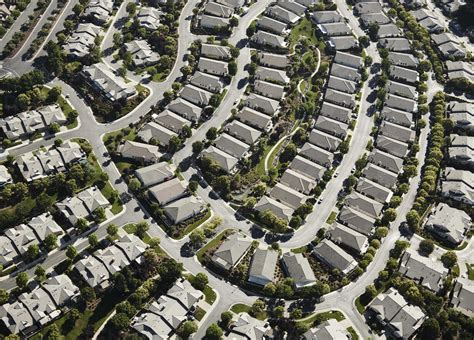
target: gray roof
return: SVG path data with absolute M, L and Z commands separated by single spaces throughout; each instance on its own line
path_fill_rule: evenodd
M 62 275 L 57 275 L 50 278 L 43 284 L 43 289 L 48 292 L 49 295 L 57 306 L 61 306 L 67 302 L 73 297 L 79 294 L 79 288 L 73 284 L 72 280 L 65 274 L 60 274 Z
M 219 164 L 221 168 L 227 172 L 231 172 L 237 164 L 238 163 L 238 159 L 227 153 L 211 145 L 211 146 L 202 152 L 202 155 L 211 159 Z
M 294 209 L 298 208 L 301 205 L 306 201 L 307 197 L 303 194 L 300 193 L 294 189 L 280 183 L 277 183 L 270 192 L 270 196 L 275 199 Z
M 165 206 L 164 210 L 166 214 L 175 224 L 180 223 L 204 211 L 205 207 L 205 204 L 200 197 L 189 196 L 175 201 Z
M 185 118 L 191 121 L 198 121 L 201 116 L 201 108 L 188 101 L 181 98 L 177 98 L 166 107 L 171 111 L 172 111 Z
M 374 181 L 388 188 L 392 188 L 396 184 L 397 180 L 397 174 L 376 165 L 369 163 L 363 172 L 363 175 L 370 180 Z
M 383 135 L 379 135 L 376 141 L 376 145 L 378 148 L 398 157 L 405 157 L 406 154 L 408 150 L 408 144 L 389 137 Z
M 143 242 L 140 238 L 132 234 L 126 234 L 121 237 L 115 242 L 115 246 L 119 248 L 124 253 L 128 260 L 128 261 L 132 262 L 138 259 L 145 251 L 147 247 L 147 244 Z
M 231 58 L 230 48 L 226 46 L 214 45 L 215 44 L 202 43 L 201 46 L 201 54 L 204 56 L 216 59 L 222 59 L 226 60 Z
M 348 53 L 346 53 L 338 51 L 335 55 L 333 62 L 339 64 L 357 69 L 361 68 L 363 65 L 363 60 L 361 57 Z
M 329 319 L 321 324 L 315 328 L 310 329 L 305 333 L 303 335 L 303 339 L 308 340 L 316 340 L 320 339 L 331 340 L 339 340 L 339 339 L 343 340 L 349 338 L 350 336 L 348 332 L 340 322 L 335 319 Z
M 316 182 L 313 179 L 299 173 L 291 169 L 286 169 L 284 173 L 280 179 L 280 182 L 304 194 L 309 194 L 312 189 L 316 186 Z
M 265 14 L 280 21 L 284 22 L 288 24 L 293 24 L 297 22 L 300 18 L 299 15 L 289 11 L 284 8 L 277 5 L 271 7 L 270 8 L 269 6 L 265 12 Z
M 377 12 L 379 13 L 367 13 L 363 14 L 360 16 L 361 20 L 366 27 L 370 25 L 371 24 L 376 23 L 379 25 L 387 24 L 391 22 L 389 18 L 382 12 Z
M 318 29 L 322 32 L 322 34 L 332 37 L 339 36 L 346 36 L 351 34 L 352 32 L 351 28 L 349 26 L 346 22 L 337 22 L 335 23 L 331 23 L 319 24 L 317 25 Z
M 186 185 L 178 178 L 173 178 L 172 180 L 166 181 L 154 186 L 149 189 L 149 193 L 158 203 L 162 205 L 182 197 L 187 191 Z
M 229 19 L 228 18 L 224 18 L 213 16 L 208 15 L 204 13 L 201 17 L 200 23 L 202 27 L 207 28 L 214 29 L 228 27 L 230 23 Z
M 101 90 L 105 97 L 112 101 L 115 101 L 123 98 L 127 98 L 136 94 L 135 83 L 131 81 L 127 83 L 120 77 L 116 76 L 107 66 L 101 63 L 93 64 L 93 65 L 84 67 L 82 71 L 95 85 L 97 87 Z
M 361 77 L 361 76 L 357 69 L 339 64 L 333 62 L 330 73 L 333 77 L 334 76 L 356 82 L 360 81 Z
M 395 173 L 399 173 L 402 169 L 404 160 L 385 152 L 378 149 L 374 149 L 374 151 L 370 154 L 368 158 L 370 162 L 377 165 L 387 169 Z
M 298 15 L 298 16 L 302 16 L 304 15 L 307 7 L 295 1 L 282 0 L 278 0 L 277 2 L 278 6 L 279 6 L 288 10 Z
M 0 236 L 0 264 L 4 265 L 8 264 L 14 260 L 14 259 L 20 255 L 13 244 L 11 240 L 5 236 L 1 235 Z
M 152 48 L 149 43 L 145 40 L 133 40 L 124 44 L 126 51 L 130 53 L 132 58 L 133 63 L 138 67 L 146 66 L 150 65 L 155 64 L 159 61 L 159 54 L 152 50 Z
M 384 24 L 379 26 L 379 30 L 377 32 L 377 37 L 378 39 L 383 38 L 394 37 L 398 37 L 402 35 L 402 33 L 400 29 L 397 25 L 390 23 L 388 24 Z
M 259 95 L 252 93 L 246 98 L 245 103 L 245 105 L 253 109 L 260 111 L 269 115 L 274 115 L 276 112 L 279 106 L 279 102 L 275 100 Z
M 361 193 L 370 197 L 381 203 L 385 203 L 389 201 L 392 196 L 392 191 L 377 183 L 362 177 L 358 181 L 356 190 Z
M 467 147 L 473 150 L 474 150 L 474 137 L 466 136 L 451 134 L 450 137 L 450 146 L 455 147 Z
M 388 81 L 387 84 L 387 89 L 389 93 L 404 97 L 411 99 L 417 99 L 417 95 L 418 95 L 416 88 L 416 87 L 392 81 Z
M 456 201 L 462 202 L 469 205 L 474 205 L 474 190 L 468 185 L 463 182 L 457 181 L 443 181 L 441 187 L 441 195 L 452 199 Z
M 469 215 L 463 211 L 455 208 L 453 208 L 444 203 L 440 203 L 430 215 L 424 227 L 435 233 L 444 239 L 452 243 L 457 244 L 461 242 L 464 238 L 466 231 L 470 228 L 472 221 Z
M 325 150 L 310 143 L 306 142 L 301 149 L 299 154 L 325 167 L 330 168 L 334 159 L 334 155 L 332 152 Z
M 451 301 L 455 309 L 462 311 L 465 315 L 472 316 L 474 312 L 474 281 L 467 279 L 469 278 L 464 278 L 460 277 L 455 284 L 453 294 Z
M 407 127 L 411 127 L 413 123 L 413 119 L 412 114 L 404 111 L 388 107 L 389 106 L 384 106 L 380 114 L 381 118 L 390 122 Z
M 342 208 L 339 216 L 339 220 L 344 224 L 353 229 L 365 235 L 370 235 L 375 225 L 375 219 L 363 213 L 346 206 Z
M 319 130 L 313 129 L 310 134 L 309 137 L 309 142 L 319 147 L 329 151 L 334 152 L 338 147 L 341 142 L 341 140 L 340 139 Z
M 63 229 L 57 224 L 50 213 L 44 213 L 35 217 L 34 217 L 27 223 L 30 228 L 32 228 L 35 234 L 40 241 L 44 241 L 45 238 L 50 234 L 54 234 L 59 235 L 63 233 Z
M 276 100 L 280 100 L 283 96 L 285 90 L 284 86 L 279 85 L 272 83 L 260 80 L 256 80 L 254 83 L 254 91 L 266 97 L 268 97 Z
M 331 75 L 328 80 L 328 88 L 332 88 L 343 92 L 350 93 L 352 94 L 356 92 L 357 88 L 357 84 L 355 82 L 345 79 L 334 76 Z
M 390 138 L 393 138 L 405 143 L 413 142 L 415 138 L 415 131 L 409 128 L 398 125 L 387 121 L 383 121 L 379 129 L 379 133 Z
M 357 46 L 358 46 L 358 40 L 354 38 L 351 34 L 350 36 L 335 36 L 328 38 L 328 42 L 334 46 L 335 50 L 340 51 L 344 51 L 349 50 Z
M 350 207 L 374 218 L 378 218 L 383 208 L 383 204 L 377 201 L 355 191 L 346 197 L 346 204 Z
M 339 91 L 329 88 L 327 88 L 325 93 L 324 100 L 339 105 L 343 107 L 346 107 L 351 109 L 355 107 L 355 96 L 351 94 Z
M 344 245 L 360 253 L 364 252 L 368 246 L 368 238 L 364 235 L 358 232 L 339 223 L 335 222 L 332 227 L 329 231 L 330 237 L 333 242 Z
M 468 186 L 472 188 L 474 188 L 474 173 L 470 171 L 463 170 L 459 170 L 451 167 L 447 167 L 445 170 L 445 175 L 444 177 L 446 181 L 458 182 L 462 182 Z
M 89 256 L 85 258 L 78 261 L 74 267 L 83 278 L 89 285 L 89 286 L 94 287 L 106 281 L 110 278 L 109 272 L 106 267 L 103 263 L 93 256 Z
M 281 203 L 274 199 L 266 195 L 258 201 L 254 208 L 256 211 L 263 212 L 270 210 L 273 214 L 287 222 L 291 219 L 294 209 L 293 209 L 282 203 Z
M 411 113 L 416 112 L 417 108 L 417 102 L 411 99 L 406 98 L 392 94 L 388 94 L 384 104 L 389 107 L 396 109 L 397 109 Z
M 224 85 L 220 78 L 219 77 L 208 74 L 202 72 L 196 71 L 192 76 L 190 79 L 190 83 L 196 86 L 215 93 L 221 92 L 224 86 Z
M 279 255 L 278 251 L 276 251 L 269 249 L 265 249 L 257 248 L 252 258 L 249 270 L 249 277 L 248 281 L 255 284 L 264 285 L 273 281 L 275 274 L 275 270 L 277 263 Z
M 336 136 L 342 139 L 346 138 L 348 127 L 348 125 L 342 122 L 337 121 L 328 117 L 323 116 L 319 116 L 316 121 L 315 126 L 315 128 Z
M 318 24 L 329 23 L 335 22 L 339 22 L 343 20 L 343 17 L 336 11 L 314 11 L 311 15 L 311 20 Z
M 382 7 L 380 3 L 378 2 L 358 2 L 353 8 L 357 11 L 358 15 L 370 13 L 377 13 L 382 12 Z
M 211 15 L 215 15 L 215 16 L 228 18 L 233 14 L 234 10 L 235 9 L 213 2 L 208 2 L 204 7 L 204 12 Z
M 396 80 L 401 80 L 407 82 L 411 84 L 415 84 L 418 80 L 418 73 L 417 71 L 402 67 L 398 66 L 391 65 L 389 69 L 389 73 L 390 77 Z
M 255 76 L 256 79 L 260 79 L 271 82 L 276 82 L 281 84 L 285 84 L 289 83 L 290 80 L 285 71 L 276 69 L 259 66 L 256 71 Z
M 179 134 L 184 127 L 185 126 L 190 126 L 192 123 L 188 120 L 178 115 L 167 109 L 153 117 L 155 122 L 174 132 Z
M 251 149 L 249 145 L 243 142 L 227 133 L 222 133 L 216 140 L 214 144 L 219 149 L 229 154 L 238 159 L 243 157 L 248 150 Z
M 417 68 L 419 64 L 419 59 L 412 55 L 413 54 L 401 53 L 393 52 L 389 52 L 388 54 L 388 58 L 391 63 L 397 66 L 407 67 L 412 68 Z
M 226 132 L 236 138 L 250 145 L 254 144 L 258 139 L 262 133 L 258 130 L 237 120 L 235 120 L 228 124 L 225 128 Z
M 243 107 L 241 111 L 236 115 L 236 118 L 243 122 L 261 130 L 265 130 L 271 123 L 271 117 L 258 111 L 252 109 L 248 107 Z
M 262 16 L 257 22 L 257 27 L 277 34 L 282 35 L 285 31 L 287 27 L 287 24 L 277 20 L 270 18 L 266 16 Z
M 409 41 L 405 38 L 385 38 L 379 40 L 379 44 L 383 47 L 390 51 L 397 52 L 409 52 L 411 51 L 411 47 Z
M 140 159 L 146 162 L 157 162 L 162 155 L 159 151 L 159 147 L 157 146 L 147 144 L 143 143 L 130 141 L 126 140 L 124 143 L 119 145 L 117 151 L 123 158 Z
M 141 182 L 144 187 L 155 185 L 173 178 L 176 170 L 175 166 L 166 162 L 162 162 L 154 164 L 136 170 L 135 173 L 136 176 Z
M 288 67 L 289 65 L 289 60 L 287 55 L 276 54 L 258 51 L 257 54 L 259 64 L 264 66 L 277 68 L 280 69 L 284 69 Z
M 251 39 L 251 41 L 257 44 L 266 46 L 270 46 L 276 48 L 286 48 L 288 44 L 283 37 L 278 35 L 263 31 L 259 31 L 253 35 Z
M 297 155 L 290 164 L 289 168 L 308 177 L 317 181 L 321 180 L 326 170 L 326 168 L 299 155 Z
M 320 112 L 321 115 L 328 117 L 340 122 L 348 123 L 350 120 L 352 111 L 348 108 L 343 107 L 326 101 L 323 101 Z
M 227 75 L 228 73 L 228 63 L 224 61 L 217 60 L 203 57 L 200 57 L 199 60 L 198 65 L 197 67 L 199 71 L 221 76 L 222 75 Z
M 171 130 L 153 121 L 148 123 L 139 131 L 138 135 L 141 140 L 148 142 L 152 139 L 155 139 L 159 145 L 166 146 L 169 144 L 171 137 L 178 135 Z
M 184 86 L 182 90 L 179 95 L 184 99 L 198 106 L 207 106 L 212 96 L 212 93 L 199 88 L 195 86 L 191 85 L 187 84 L 189 85 Z
M 238 233 L 234 233 L 227 238 L 214 253 L 212 257 L 212 261 L 219 266 L 227 270 L 232 269 L 242 258 L 247 252 L 251 245 L 252 241 L 248 238 L 244 237 Z
M 326 238 L 313 248 L 313 254 L 324 262 L 332 268 L 336 268 L 344 274 L 346 274 L 353 270 L 357 265 L 357 261 L 350 255 L 337 245 L 331 241 Z
M 312 285 L 316 282 L 316 278 L 308 260 L 300 253 L 295 254 L 288 252 L 283 254 L 282 259 L 283 264 L 286 272 L 294 281 L 296 288 L 299 288 L 307 286 Z

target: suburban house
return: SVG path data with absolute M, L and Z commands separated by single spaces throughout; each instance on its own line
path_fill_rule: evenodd
M 393 188 L 397 181 L 397 174 L 371 163 L 369 163 L 367 167 L 364 169 L 363 174 L 366 178 L 370 180 L 378 183 L 388 188 Z
M 316 181 L 321 180 L 326 170 L 326 168 L 299 155 L 297 155 L 290 164 L 289 168 L 303 175 Z
M 173 164 L 170 164 L 166 162 L 162 162 L 154 164 L 136 170 L 135 175 L 140 181 L 143 187 L 148 187 L 167 181 L 171 179 L 175 176 L 176 168 Z
M 131 160 L 137 162 L 141 164 L 150 164 L 157 163 L 162 156 L 158 146 L 138 142 L 130 141 L 126 140 L 117 147 L 117 153 L 122 158 Z
M 154 31 L 159 27 L 160 23 L 160 18 L 163 14 L 161 11 L 155 8 L 151 7 L 141 7 L 136 18 L 140 27 L 144 27 L 146 29 L 150 31 Z
M 383 208 L 383 204 L 373 199 L 361 194 L 357 192 L 353 192 L 346 196 L 345 201 L 348 206 L 352 208 L 370 216 L 376 219 L 380 214 Z
M 101 27 L 95 25 L 91 23 L 80 23 L 74 32 L 72 33 L 63 47 L 69 56 L 75 58 L 82 58 L 89 54 L 90 47 L 93 46 L 96 38 L 101 32 Z
M 182 129 L 186 126 L 191 126 L 192 122 L 173 112 L 167 109 L 166 109 L 158 114 L 153 114 L 152 117 L 155 122 L 172 131 L 177 134 L 181 133 Z
M 211 145 L 201 153 L 201 157 L 205 157 L 215 162 L 224 170 L 228 173 L 232 173 L 236 167 L 239 160 L 235 157 L 227 153 L 216 147 Z
M 154 186 L 150 188 L 148 192 L 150 197 L 160 205 L 164 205 L 168 203 L 181 198 L 187 195 L 187 188 L 184 182 L 176 177 L 172 179 L 161 183 Z
M 414 56 L 414 55 L 407 53 L 388 52 L 388 59 L 392 65 L 415 69 L 418 67 L 419 63 L 419 59 Z
M 288 252 L 283 254 L 281 258 L 283 267 L 286 274 L 294 280 L 294 284 L 296 289 L 310 286 L 315 284 L 317 280 L 307 258 L 306 258 L 300 253 L 292 253 Z
M 344 206 L 341 211 L 338 218 L 341 223 L 353 229 L 354 230 L 367 236 L 370 235 L 375 224 L 375 219 L 359 211 L 347 206 Z
M 369 246 L 368 238 L 364 235 L 358 232 L 339 223 L 335 222 L 332 227 L 329 231 L 330 238 L 334 243 L 348 247 L 360 254 L 365 252 Z
M 83 15 L 89 17 L 95 23 L 99 25 L 103 25 L 108 21 L 111 14 L 113 10 L 114 4 L 113 0 L 91 0 L 85 9 Z
M 153 51 L 149 43 L 145 40 L 134 40 L 124 44 L 125 51 L 131 54 L 132 62 L 137 67 L 143 67 L 152 65 L 158 63 L 159 59 L 159 54 Z
M 263 213 L 269 210 L 277 217 L 289 222 L 292 216 L 294 209 L 266 195 L 264 195 L 257 203 L 254 207 L 254 210 L 259 211 L 257 212 Z
M 13 180 L 11 175 L 8 170 L 4 165 L 0 165 L 0 188 L 4 187 L 5 185 L 13 183 Z
M 403 159 L 390 154 L 385 152 L 378 149 L 374 149 L 372 153 L 368 157 L 369 162 L 384 168 L 391 171 L 395 173 L 399 173 L 403 168 L 403 164 L 404 160 Z
M 335 319 L 329 319 L 315 328 L 310 328 L 307 332 L 303 334 L 303 340 L 317 340 L 321 339 L 334 340 L 339 340 L 350 339 L 351 335 L 350 335 L 345 327 L 341 325 L 341 323 Z
M 474 299 L 473 301 L 474 293 L 474 281 L 465 278 L 459 277 L 454 285 L 453 294 L 451 299 L 451 303 L 455 309 L 460 311 L 466 315 L 466 316 L 471 317 L 474 315 Z
M 282 184 L 283 183 L 277 183 L 270 192 L 270 196 L 275 199 L 292 208 L 296 209 L 306 201 L 307 197 L 303 194 L 299 192 L 294 189 Z
M 357 191 L 383 204 L 389 202 L 393 194 L 391 190 L 375 182 L 363 177 L 361 177 L 358 182 L 356 188 Z
M 168 204 L 163 208 L 166 216 L 168 217 L 173 224 L 178 224 L 187 220 L 202 213 L 206 208 L 204 203 L 201 198 L 192 196 L 188 196 L 190 197 L 185 197 Z
M 430 214 L 424 227 L 429 231 L 447 242 L 455 245 L 459 244 L 463 241 L 466 234 L 470 229 L 472 224 L 472 221 L 468 214 L 461 210 L 451 207 L 444 203 L 439 203 L 435 210 Z
M 334 268 L 338 270 L 344 275 L 346 275 L 352 271 L 357 265 L 357 261 L 340 247 L 330 240 L 326 239 L 315 246 L 312 253 L 320 260 L 331 268 Z
M 273 330 L 269 324 L 265 321 L 261 321 L 250 316 L 248 313 L 243 312 L 238 314 L 237 319 L 231 322 L 231 328 L 230 333 L 228 336 L 229 339 L 269 339 L 273 338 Z
M 267 249 L 257 248 L 253 254 L 249 270 L 249 275 L 248 282 L 256 285 L 263 286 L 273 281 L 275 277 L 275 270 L 278 260 L 279 256 L 278 251 Z
M 248 251 L 252 243 L 252 241 L 244 236 L 243 236 L 238 233 L 234 233 L 227 238 L 214 253 L 211 260 L 215 265 L 224 270 L 229 271 L 238 265 L 238 264 Z
M 251 42 L 255 44 L 263 46 L 267 46 L 271 48 L 280 49 L 286 49 L 288 46 L 288 42 L 286 42 L 284 37 L 278 35 L 263 31 L 258 31 L 258 32 L 254 34 L 251 38 Z
M 311 191 L 315 188 L 316 184 L 315 179 L 310 178 L 291 169 L 286 169 L 281 178 L 280 177 L 280 182 L 285 185 L 296 190 L 301 193 L 306 194 L 304 195 L 309 195 Z
M 289 65 L 289 60 L 287 56 L 288 55 L 275 54 L 259 51 L 257 53 L 257 57 L 259 64 L 266 67 L 270 67 L 280 69 L 286 69 Z

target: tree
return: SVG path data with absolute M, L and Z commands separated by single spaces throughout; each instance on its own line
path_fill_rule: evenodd
M 418 230 L 420 219 L 420 217 L 417 211 L 412 209 L 412 210 L 409 211 L 406 216 L 407 223 L 412 232 L 416 232 Z
M 205 240 L 205 236 L 203 231 L 201 230 L 203 229 L 196 229 L 189 236 L 191 244 L 196 248 L 200 247 L 204 242 Z
M 141 186 L 142 186 L 140 181 L 136 178 L 134 178 L 130 180 L 129 185 L 130 191 L 131 189 L 134 193 L 135 192 L 139 190 L 140 190 Z
M 237 64 L 235 61 L 230 61 L 228 64 L 228 71 L 231 76 L 237 75 L 236 74 L 238 69 Z
M 205 273 L 199 272 L 195 277 L 193 282 L 195 287 L 200 290 L 204 290 L 209 281 L 207 276 Z
M 284 312 L 285 310 L 283 306 L 278 306 L 273 309 L 273 317 L 276 319 L 282 319 L 284 316 Z
M 136 223 L 135 228 L 136 228 L 135 233 L 139 238 L 143 239 L 149 229 L 149 225 L 146 221 L 143 221 Z
M 56 234 L 52 233 L 46 236 L 43 242 L 44 245 L 49 252 L 57 247 L 57 243 L 58 237 Z
M 441 256 L 441 260 L 444 265 L 448 268 L 452 268 L 457 262 L 457 256 L 455 252 L 451 250 L 449 250 Z
M 389 222 L 393 222 L 396 218 L 397 217 L 397 213 L 395 209 L 393 208 L 389 208 L 385 211 L 384 215 L 384 219 Z
M 44 268 L 40 265 L 38 265 L 35 270 L 35 274 L 37 281 L 41 282 L 45 280 L 46 276 L 46 272 Z
M 424 321 L 419 334 L 419 338 L 422 340 L 434 339 L 438 339 L 440 337 L 441 333 L 439 324 L 437 319 L 433 318 L 429 318 Z
M 114 330 L 119 333 L 120 332 L 124 330 L 128 327 L 130 322 L 129 318 L 126 314 L 122 313 L 118 313 L 112 317 L 109 322 L 109 323 Z
M 425 239 L 421 241 L 419 245 L 419 252 L 427 256 L 433 252 L 434 250 L 434 243 L 433 241 L 428 239 Z
M 220 322 L 221 326 L 225 329 L 227 329 L 229 325 L 232 320 L 233 316 L 232 312 L 228 311 L 224 311 L 226 312 L 221 313 L 221 317 Z
M 370 298 L 372 299 L 373 298 L 377 295 L 377 290 L 374 285 L 368 285 L 365 290 L 365 294 Z
M 248 27 L 246 31 L 246 34 L 249 38 L 253 36 L 256 32 L 257 25 L 256 24 L 256 20 L 252 22 Z
M 254 316 L 256 316 L 259 314 L 260 314 L 265 311 L 265 302 L 261 299 L 257 299 L 252 305 L 250 310 L 250 314 Z
M 107 228 L 107 234 L 112 237 L 114 237 L 116 236 L 118 232 L 118 228 L 117 225 L 116 225 L 112 223 L 113 224 L 108 225 Z
M 9 298 L 9 292 L 4 289 L 0 289 L 0 305 L 2 305 L 8 302 Z
M 285 148 L 280 156 L 280 162 L 284 163 L 293 160 L 293 159 L 297 154 L 297 148 L 295 144 L 293 143 L 289 143 Z
M 274 296 L 275 292 L 276 292 L 276 288 L 275 284 L 270 282 L 265 285 L 263 289 L 263 293 L 268 296 Z
M 51 326 L 50 326 L 45 338 L 49 340 L 57 340 L 62 338 L 61 333 L 57 325 L 53 323 Z
M 66 255 L 69 259 L 73 260 L 77 255 L 78 254 L 77 250 L 73 245 L 69 245 L 66 251 Z
M 98 244 L 98 238 L 96 234 L 95 233 L 88 235 L 88 241 L 91 248 L 95 248 Z
M 192 146 L 193 153 L 197 154 L 201 152 L 204 148 L 204 143 L 201 141 L 197 141 L 193 143 Z
M 25 272 L 20 272 L 16 278 L 16 283 L 18 287 L 22 290 L 26 287 L 29 280 L 28 274 Z
M 86 286 L 80 290 L 81 297 L 84 302 L 89 303 L 94 301 L 95 299 L 96 301 L 96 295 L 94 289 L 90 287 Z
M 212 141 L 216 139 L 217 137 L 217 128 L 215 127 L 211 127 L 206 133 L 206 137 L 207 139 Z
M 198 182 L 193 180 L 189 182 L 188 186 L 188 190 L 193 193 L 195 193 L 197 191 L 198 187 Z
M 122 313 L 126 315 L 130 318 L 134 316 L 135 315 L 137 311 L 135 307 L 129 302 L 127 301 L 123 301 L 117 305 L 116 312 L 118 313 Z
M 177 331 L 177 334 L 183 339 L 187 339 L 189 338 L 191 334 L 195 333 L 198 329 L 198 327 L 195 321 L 192 321 L 188 320 L 181 324 Z
M 206 338 L 210 340 L 214 340 L 221 339 L 221 338 L 223 335 L 223 330 L 215 323 L 213 323 L 207 328 L 206 333 Z
M 31 261 L 37 258 L 39 254 L 39 246 L 36 244 L 32 244 L 34 245 L 30 245 L 27 249 L 26 254 L 27 259 Z
M 229 22 L 231 27 L 237 27 L 239 23 L 239 21 L 237 17 L 233 16 L 230 20 Z
M 300 308 L 297 308 L 293 309 L 290 313 L 290 318 L 294 320 L 302 318 L 302 314 L 303 314 L 301 309 Z
M 84 218 L 79 218 L 76 223 L 75 227 L 82 233 L 83 232 L 87 229 L 88 225 L 88 224 L 87 220 L 83 219 Z

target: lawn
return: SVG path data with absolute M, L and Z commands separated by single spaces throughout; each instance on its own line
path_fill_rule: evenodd
M 470 280 L 474 280 L 474 265 L 468 264 L 466 264 L 467 269 L 468 273 L 468 279 Z
M 113 150 L 116 150 L 117 146 L 117 136 L 122 133 L 123 137 L 119 140 L 126 140 L 133 141 L 137 138 L 137 133 L 136 129 L 132 128 L 127 130 L 129 132 L 125 135 L 123 131 L 125 129 L 115 131 L 108 133 L 103 136 L 103 142 L 104 142 L 106 146 L 110 146 Z
M 355 301 L 355 305 L 357 309 L 357 310 L 360 314 L 364 314 L 365 310 L 365 306 L 361 303 L 360 298 L 360 297 L 361 296 L 357 297 Z
M 265 148 L 263 153 L 262 154 L 258 164 L 254 168 L 259 177 L 266 175 L 265 170 L 265 159 L 267 155 L 270 151 L 273 146 L 274 145 L 267 145 Z
M 267 168 L 268 169 L 272 168 L 274 160 L 277 155 L 281 149 L 286 139 L 287 138 L 282 138 L 274 148 L 270 155 L 268 159 Z
M 290 45 L 290 50 L 294 46 L 299 39 L 303 36 L 307 37 L 311 46 L 319 45 L 318 37 L 317 39 L 315 32 L 315 28 L 309 19 L 305 17 L 299 23 L 299 24 L 294 27 L 291 32 L 289 37 Z
M 242 313 L 246 313 L 250 315 L 251 308 L 252 307 L 245 304 L 236 304 L 231 307 L 231 311 L 237 314 Z M 255 317 L 257 319 L 262 321 L 267 319 L 267 314 L 264 310 L 262 313 L 258 313 Z
M 351 336 L 351 340 L 357 340 L 359 339 L 358 335 L 354 329 L 353 327 L 349 327 L 346 329 L 347 331 Z
M 135 234 L 136 230 L 136 224 L 131 223 L 126 225 L 123 228 L 127 233 L 131 234 Z M 149 244 L 151 240 L 151 238 L 148 233 L 145 233 L 145 235 L 143 238 L 143 242 L 146 242 L 144 243 Z
M 179 234 L 173 236 L 174 239 L 179 239 L 185 236 L 189 233 L 191 232 L 205 222 L 211 217 L 211 211 L 212 210 L 208 209 L 207 213 L 200 219 L 186 226 L 186 228 L 182 229 L 179 233 Z
M 229 233 L 233 229 L 227 229 L 223 231 L 217 236 L 209 242 L 196 253 L 196 255 L 200 263 L 201 262 L 202 264 L 203 260 L 204 254 L 210 249 L 214 247 L 221 241 L 223 237 Z
M 208 285 L 205 285 L 207 286 L 203 289 L 203 293 L 205 297 L 205 301 L 210 305 L 212 305 L 215 301 L 217 298 L 217 296 L 213 289 Z M 195 276 L 191 274 L 190 274 L 186 276 L 187 280 L 193 284 L 193 283 Z
M 298 248 L 291 249 L 291 253 L 292 252 L 296 254 L 301 253 L 305 253 L 307 251 L 307 247 L 306 245 Z
M 62 96 L 60 96 L 57 102 L 58 104 L 61 108 L 66 118 L 69 119 L 69 117 L 72 111 L 74 111 L 73 109 L 68 103 Z M 75 120 L 66 126 L 68 130 L 69 129 L 72 129 L 78 126 L 78 119 L 76 118 Z
M 332 211 L 326 222 L 327 224 L 331 225 L 336 221 L 337 213 L 337 212 Z
M 300 323 L 305 324 L 311 327 L 314 324 L 318 325 L 330 319 L 334 319 L 338 321 L 341 321 L 345 319 L 344 315 L 341 312 L 337 311 L 327 311 L 329 312 L 317 313 L 305 318 L 298 321 L 296 322 Z

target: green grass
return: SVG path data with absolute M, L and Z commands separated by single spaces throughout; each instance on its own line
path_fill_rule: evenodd
M 355 305 L 357 310 L 360 314 L 364 314 L 365 310 L 365 306 L 361 303 L 360 299 L 360 295 L 359 297 L 357 297 L 355 301 Z
M 129 133 L 125 135 L 124 134 L 120 141 L 115 140 L 120 133 L 123 133 L 122 130 L 119 130 L 108 133 L 103 136 L 103 141 L 106 145 L 107 146 L 111 146 L 113 150 L 117 150 L 116 149 L 121 140 L 124 140 L 133 141 L 137 138 L 137 133 L 136 129 L 132 128 L 134 129 L 130 129 Z M 107 144 L 109 143 L 106 142 L 112 139 L 112 143 Z
M 273 146 L 271 145 L 267 145 L 264 150 L 260 159 L 258 163 L 255 167 L 255 170 L 259 178 L 260 177 L 266 175 L 265 170 L 265 160 L 266 156 L 270 151 Z
M 347 331 L 351 336 L 351 340 L 357 340 L 359 339 L 358 335 L 354 329 L 353 327 L 349 327 L 346 329 Z
M 217 299 L 217 295 L 213 289 L 208 285 L 206 285 L 202 291 L 205 297 L 205 301 L 210 305 L 212 305 L 215 301 Z M 191 274 L 187 274 L 189 275 L 185 275 L 186 279 L 192 284 L 193 284 L 195 276 Z
M 267 169 L 270 169 L 272 166 L 274 160 L 277 155 L 281 149 L 283 145 L 286 138 L 284 138 L 280 140 L 274 148 L 272 152 L 270 154 L 269 159 L 268 157 Z
M 250 315 L 251 307 L 251 306 L 244 304 L 239 304 L 236 304 L 231 307 L 231 311 L 237 314 L 242 313 L 246 313 Z M 265 311 L 256 315 L 255 314 L 255 318 L 262 321 L 267 319 L 267 314 Z
M 231 229 L 227 229 L 223 231 L 212 240 L 209 242 L 196 253 L 196 255 L 198 259 L 202 264 L 203 261 L 203 257 L 207 250 L 216 246 L 229 231 L 233 230 Z
M 61 108 L 66 118 L 68 119 L 72 111 L 74 111 L 73 109 L 68 103 L 62 96 L 60 96 L 57 102 L 58 104 Z M 65 127 L 67 127 L 67 129 L 72 129 L 77 127 L 78 125 L 78 119 L 76 119 Z
M 307 247 L 306 245 L 298 248 L 291 249 L 291 252 L 296 253 L 294 254 L 301 253 L 305 253 L 307 251 Z
M 0 277 L 9 275 L 10 274 L 17 269 L 16 265 L 12 265 L 8 267 L 8 268 L 0 270 Z
M 122 228 L 128 233 L 131 234 L 135 234 L 136 232 L 136 224 L 132 223 L 126 225 Z M 149 244 L 152 238 L 150 237 L 148 233 L 145 233 L 145 235 L 142 240 L 147 244 Z
M 326 222 L 327 224 L 331 225 L 336 221 L 337 213 L 337 212 L 332 211 Z
M 172 238 L 179 239 L 191 232 L 206 221 L 211 217 L 211 211 L 212 210 L 208 209 L 207 213 L 200 219 L 195 222 L 188 225 L 178 234 L 175 236 Z
M 466 264 L 467 269 L 468 273 L 468 279 L 470 280 L 474 280 L 474 265 L 468 264 Z
M 201 321 L 205 315 L 206 313 L 207 312 L 198 306 L 195 311 L 194 315 L 196 319 L 196 320 Z
M 314 324 L 318 325 L 330 319 L 334 319 L 338 321 L 341 321 L 345 319 L 344 315 L 341 312 L 337 311 L 327 311 L 329 312 L 317 313 L 303 319 L 300 319 L 297 323 L 305 324 L 309 326 L 311 326 Z
M 468 246 L 469 242 L 467 241 L 465 241 L 454 250 L 459 251 L 464 249 Z
M 306 36 L 309 41 L 311 46 L 319 45 L 319 43 L 315 33 L 315 29 L 313 25 L 310 20 L 305 17 L 292 29 L 289 37 L 290 45 L 291 49 L 302 36 Z

